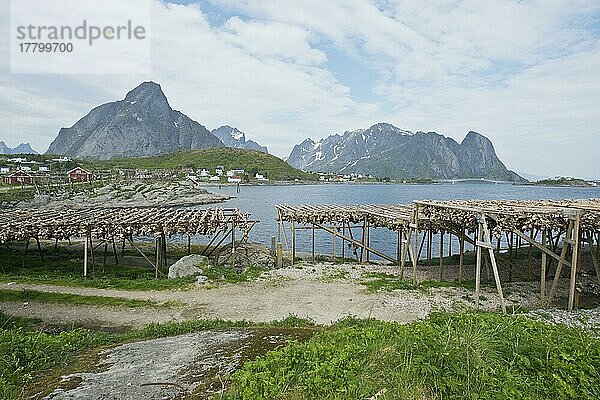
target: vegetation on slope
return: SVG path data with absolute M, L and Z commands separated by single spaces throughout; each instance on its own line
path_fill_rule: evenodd
M 535 185 L 542 186 L 557 186 L 578 187 L 589 187 L 594 185 L 584 180 L 579 178 L 567 177 L 557 177 L 555 178 L 551 178 L 545 179 L 535 182 Z
M 319 178 L 315 175 L 303 172 L 290 166 L 282 160 L 272 155 L 252 150 L 222 147 L 206 149 L 188 150 L 150 157 L 136 158 L 122 158 L 100 161 L 86 161 L 84 164 L 96 169 L 124 168 L 137 169 L 174 169 L 191 168 L 196 169 L 207 168 L 212 174 L 217 166 L 223 166 L 226 170 L 233 169 L 244 169 L 253 178 L 257 172 L 263 174 L 272 181 L 291 180 L 297 179 L 302 180 L 315 180 Z
M 600 339 L 585 332 L 561 326 L 550 326 L 518 315 L 504 316 L 496 314 L 471 312 L 462 314 L 438 313 L 425 320 L 406 325 L 376 321 L 349 320 L 338 323 L 333 329 L 321 332 L 306 343 L 294 343 L 247 364 L 232 376 L 233 385 L 226 398 L 231 399 L 466 399 L 595 399 L 600 398 Z

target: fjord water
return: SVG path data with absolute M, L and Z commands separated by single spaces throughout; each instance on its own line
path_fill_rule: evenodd
M 494 200 L 523 200 L 596 198 L 600 197 L 600 188 L 556 187 L 545 187 L 505 184 L 481 183 L 445 183 L 424 185 L 402 184 L 330 184 L 241 186 L 238 194 L 235 186 L 224 186 L 220 188 L 213 186 L 206 187 L 207 190 L 236 197 L 223 204 L 224 207 L 235 207 L 245 212 L 251 213 L 251 218 L 260 220 L 251 233 L 249 240 L 269 245 L 272 237 L 277 235 L 277 229 L 275 205 L 284 203 L 289 204 L 387 204 L 410 203 L 415 200 L 466 200 L 471 199 Z M 377 229 L 371 231 L 371 245 L 392 256 L 396 255 L 396 234 L 384 229 Z M 332 250 L 332 236 L 323 232 L 316 232 L 316 251 L 331 254 Z M 297 237 L 297 249 L 301 252 L 310 252 L 312 235 L 309 231 L 299 231 Z M 337 255 L 341 252 L 341 240 L 337 246 Z M 437 240 L 433 240 L 433 250 L 435 254 Z

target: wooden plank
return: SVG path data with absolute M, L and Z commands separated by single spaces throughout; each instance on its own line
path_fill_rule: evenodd
M 568 310 L 571 311 L 575 308 L 575 293 L 576 289 L 577 269 L 578 260 L 579 254 L 580 236 L 581 232 L 580 231 L 581 214 L 579 211 L 576 215 L 575 220 L 573 238 L 574 238 L 572 254 L 570 281 L 569 292 L 569 297 Z
M 557 260 L 557 261 L 561 261 L 561 256 L 556 254 L 545 246 L 538 243 L 533 239 L 519 230 L 514 228 L 514 233 L 521 237 L 523 239 L 537 248 L 544 253 Z M 570 262 L 563 260 L 563 264 L 569 267 L 571 266 Z M 571 240 L 566 240 L 568 241 L 563 241 L 564 244 L 570 244 Z
M 564 243 L 562 247 L 561 254 L 551 288 L 548 297 L 546 307 L 550 307 L 552 301 L 556 290 L 562 269 L 563 264 L 565 264 L 566 260 L 566 256 L 568 248 L 568 244 Z M 574 221 L 570 220 L 565 234 L 565 238 L 568 239 L 571 237 L 573 229 L 573 222 Z
M 542 252 L 541 259 L 540 287 L 540 303 L 542 307 L 545 302 L 546 286 L 546 278 L 547 258 L 547 254 L 544 252 Z M 546 247 L 547 240 L 546 236 L 548 232 L 544 229 L 542 232 L 542 245 Z
M 476 257 L 476 279 L 475 285 L 476 283 L 475 290 L 475 305 L 476 309 L 479 309 L 480 291 L 481 270 L 482 252 L 478 247 Z M 483 234 L 482 229 L 481 223 L 479 223 L 477 231 L 478 231 L 476 243 L 481 242 Z
M 489 231 L 485 217 L 482 213 L 481 220 L 482 218 L 483 229 L 485 236 L 485 240 L 489 245 L 488 250 L 492 266 L 492 268 L 496 285 L 498 294 L 500 299 L 502 312 L 506 315 L 506 307 L 498 269 L 494 252 Z
M 391 257 L 385 254 L 384 254 L 377 250 L 369 247 L 369 251 L 374 254 L 390 262 L 395 263 L 396 260 L 395 260 Z M 345 240 L 352 243 L 361 248 L 366 245 L 359 241 L 351 238 L 349 237 L 344 237 Z M 333 233 L 332 229 L 323 225 L 316 223 L 315 222 L 315 226 L 326 231 L 332 234 L 334 234 Z M 337 235 L 341 237 L 341 233 L 337 233 L 339 234 Z

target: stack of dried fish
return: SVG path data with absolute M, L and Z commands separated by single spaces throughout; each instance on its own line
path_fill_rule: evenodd
M 234 225 L 244 231 L 249 229 L 249 215 L 242 213 L 236 209 L 182 209 L 160 208 L 105 208 L 107 209 L 59 210 L 36 211 L 28 210 L 16 210 L 6 211 L 0 218 L 0 243 L 31 238 L 49 238 L 64 239 L 70 237 L 83 237 L 89 234 L 99 238 L 164 235 L 170 236 L 174 234 L 203 235 L 210 235 L 219 230 L 224 230 Z

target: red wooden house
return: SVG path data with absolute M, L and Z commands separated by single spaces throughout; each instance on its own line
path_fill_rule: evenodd
M 93 180 L 93 174 L 86 170 L 80 167 L 75 167 L 67 172 L 68 177 L 70 182 L 88 182 Z
M 3 183 L 11 185 L 22 185 L 20 184 L 27 185 L 32 184 L 33 179 L 31 175 L 26 172 L 18 170 L 4 177 L 3 178 Z

